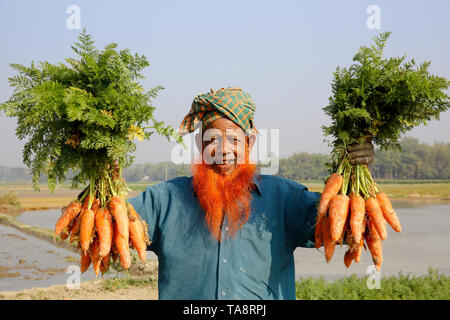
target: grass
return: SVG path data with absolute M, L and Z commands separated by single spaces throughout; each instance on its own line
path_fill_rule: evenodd
M 300 281 L 296 282 L 296 295 L 297 299 L 306 300 L 450 300 L 450 277 L 442 274 L 439 274 L 437 270 L 429 269 L 428 274 L 421 276 L 407 275 L 400 273 L 396 276 L 381 278 L 380 285 L 380 289 L 370 289 L 366 286 L 368 277 L 359 278 L 355 275 L 329 282 L 321 278 L 305 278 Z
M 143 277 L 132 277 L 128 275 L 123 276 L 104 280 L 102 284 L 104 289 L 109 291 L 113 291 L 119 289 L 129 288 L 134 287 L 138 287 L 155 286 L 157 281 L 156 281 L 155 277 L 151 276 Z

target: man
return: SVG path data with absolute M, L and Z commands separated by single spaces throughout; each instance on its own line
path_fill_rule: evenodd
M 203 138 L 197 140 L 202 154 L 201 163 L 192 165 L 193 177 L 181 177 L 151 186 L 138 196 L 129 200 L 149 226 L 149 235 L 152 243 L 148 248 L 155 252 L 159 261 L 159 299 L 295 299 L 295 277 L 293 253 L 296 247 L 314 247 L 314 227 L 317 211 L 316 207 L 321 194 L 309 191 L 306 187 L 293 181 L 276 176 L 256 174 L 256 166 L 248 161 L 248 155 L 255 141 L 256 130 L 253 124 L 255 106 L 250 96 L 239 88 L 226 88 L 195 97 L 190 111 L 180 126 L 181 134 L 193 132 L 198 124 L 202 125 Z M 353 163 L 367 163 L 373 161 L 373 147 L 371 143 L 357 147 L 351 155 Z

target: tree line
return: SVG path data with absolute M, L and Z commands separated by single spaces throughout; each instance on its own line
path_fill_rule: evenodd
M 450 179 L 450 143 L 441 143 L 437 142 L 432 145 L 421 142 L 415 138 L 404 138 L 401 143 L 401 151 L 395 150 L 385 150 L 375 149 L 375 160 L 370 167 L 374 179 L 397 180 Z M 277 175 L 290 179 L 299 181 L 312 180 L 322 180 L 329 175 L 326 162 L 330 161 L 330 156 L 325 154 L 313 154 L 305 152 L 299 152 L 287 158 L 279 158 L 279 170 Z M 191 176 L 190 166 L 186 164 L 178 165 L 171 162 L 160 162 L 158 163 L 136 164 L 123 170 L 123 176 L 128 182 L 147 181 L 162 181 L 179 176 Z M 28 169 L 22 168 L 16 168 L 0 167 L 0 182 L 31 181 L 31 176 Z M 42 177 L 42 182 L 46 181 L 45 177 Z

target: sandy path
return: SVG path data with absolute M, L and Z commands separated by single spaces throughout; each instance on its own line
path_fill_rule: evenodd
M 158 299 L 157 284 L 145 286 L 146 287 L 133 287 L 110 290 L 104 289 L 103 280 L 94 280 L 96 281 L 83 282 L 80 289 L 70 289 L 65 286 L 67 285 L 55 285 L 45 288 L 33 288 L 20 291 L 16 291 L 0 292 L 0 299 L 13 300 L 68 300 L 154 300 Z

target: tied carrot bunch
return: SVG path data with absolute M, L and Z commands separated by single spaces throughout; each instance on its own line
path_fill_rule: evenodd
M 380 271 L 383 260 L 382 255 L 382 241 L 387 239 L 386 221 L 396 232 L 402 232 L 402 228 L 398 217 L 394 210 L 388 197 L 384 192 L 380 191 L 372 179 L 367 165 L 351 165 L 347 162 L 343 162 L 337 173 L 331 173 L 326 183 L 319 203 L 315 234 L 315 247 L 320 248 L 323 244 L 327 263 L 331 260 L 337 244 L 343 245 L 345 243 L 349 246 L 344 257 L 346 267 L 350 266 L 353 260 L 358 264 L 364 247 L 368 247 L 376 268 Z
M 18 73 L 8 79 L 14 90 L 8 101 L 0 104 L 0 112 L 5 112 L 8 117 L 17 117 L 16 135 L 22 140 L 26 140 L 23 150 L 23 162 L 30 168 L 34 187 L 38 191 L 41 177 L 46 176 L 51 192 L 60 183 L 70 180 L 73 190 L 89 185 L 80 196 L 65 208 L 55 227 L 55 235 L 77 243 L 81 252 L 82 271 L 92 263 L 96 272 L 108 269 L 110 259 L 119 258 L 123 268 L 128 269 L 130 265 L 129 248 L 134 246 L 143 260 L 145 256 L 146 227 L 132 207 L 125 203 L 128 190 L 121 171 L 132 164 L 134 158 L 132 154 L 136 149 L 135 139 L 148 140 L 155 133 L 182 144 L 182 139 L 171 126 L 155 119 L 152 101 L 163 88 L 158 86 L 146 91 L 138 79 L 144 78 L 142 71 L 150 64 L 145 56 L 132 53 L 129 49 L 118 49 L 117 43 L 111 43 L 100 49 L 96 47 L 91 35 L 84 30 L 71 47 L 75 56 L 66 58 L 64 62 L 55 64 L 45 61 L 30 65 L 10 64 Z
M 98 198 L 88 190 L 82 195 L 81 200 L 74 200 L 68 206 L 63 208 L 62 213 L 55 226 L 54 237 L 59 236 L 63 240 L 70 238 L 70 242 L 76 243 L 80 253 L 80 266 L 82 274 L 92 265 L 96 275 L 104 274 L 108 271 L 111 261 L 119 260 L 122 269 L 129 269 L 131 264 L 130 249 L 135 249 L 140 259 L 145 262 L 147 245 L 151 244 L 148 235 L 148 226 L 138 215 L 131 204 L 125 202 L 123 197 L 116 195 L 107 200 L 103 198 Z
M 353 260 L 359 263 L 363 247 L 368 247 L 378 271 L 383 263 L 382 251 L 382 242 L 387 239 L 386 222 L 397 232 L 403 232 L 399 220 L 388 197 L 375 183 L 367 164 L 352 164 L 349 155 L 349 146 L 373 142 L 383 149 L 395 148 L 400 149 L 400 139 L 403 134 L 411 129 L 432 119 L 439 120 L 439 115 L 450 107 L 450 99 L 446 92 L 450 86 L 450 82 L 445 78 L 433 75 L 428 72 L 429 62 L 424 62 L 419 65 L 413 60 L 405 61 L 406 56 L 387 58 L 383 58 L 383 51 L 390 32 L 385 32 L 374 38 L 374 43 L 369 46 L 362 46 L 353 58 L 354 64 L 347 68 L 337 68 L 333 75 L 332 92 L 329 103 L 323 110 L 331 119 L 331 124 L 323 127 L 325 135 L 334 138 L 329 144 L 332 148 L 332 161 L 328 164 L 330 168 L 330 175 L 327 180 L 319 203 L 315 237 L 315 244 L 317 248 L 323 245 L 327 262 L 332 258 L 337 243 L 349 245 L 344 257 L 345 266 L 349 267 Z

